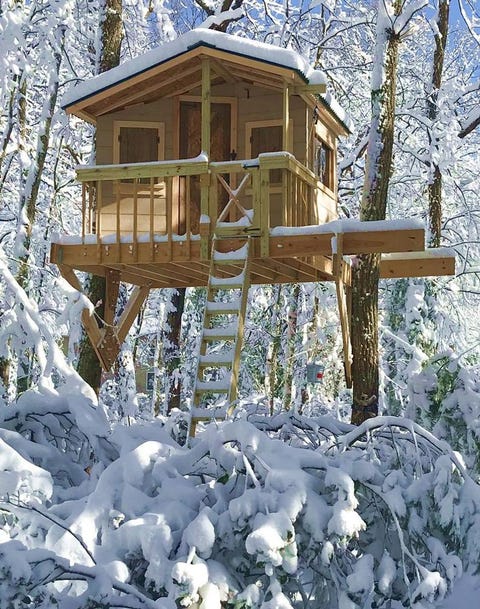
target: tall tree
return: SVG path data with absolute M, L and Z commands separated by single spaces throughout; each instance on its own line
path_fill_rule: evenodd
M 406 3 L 402 0 L 379 0 L 377 12 L 377 27 L 371 87 L 371 101 L 372 117 L 368 143 L 365 177 L 359 218 L 363 221 L 385 220 L 388 190 L 392 168 L 392 156 L 394 132 L 396 99 L 395 100 L 397 70 L 400 40 L 414 14 L 426 5 L 426 1 Z M 353 270 L 352 283 L 352 346 L 353 360 L 352 365 L 353 387 L 352 422 L 357 425 L 378 412 L 379 377 L 378 328 L 378 290 L 380 254 L 364 254 L 357 257 Z
M 435 122 L 438 116 L 438 102 L 440 89 L 442 82 L 443 69 L 448 32 L 450 0 L 439 0 L 436 22 L 435 43 L 435 49 L 433 59 L 432 77 L 430 94 L 427 100 L 427 113 L 431 127 Z M 439 247 L 441 242 L 442 210 L 442 174 L 438 162 L 432 157 L 430 170 L 431 174 L 428 186 L 430 242 L 430 247 Z M 438 146 L 435 137 L 429 130 L 430 143 L 434 150 Z
M 122 0 L 102 0 L 99 25 L 100 31 L 100 46 L 97 52 L 97 70 L 99 74 L 119 65 L 122 40 L 123 36 L 122 5 Z M 81 341 L 78 364 L 78 372 L 87 383 L 97 392 L 100 388 L 102 368 L 88 337 L 84 334 Z M 106 292 L 105 279 L 97 276 L 92 276 L 89 281 L 88 290 L 88 296 L 93 303 L 98 304 L 97 313 L 103 319 Z

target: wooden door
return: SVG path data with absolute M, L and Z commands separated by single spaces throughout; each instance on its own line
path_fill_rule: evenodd
M 135 230 L 137 236 L 148 234 L 153 227 L 153 233 L 166 233 L 166 218 L 165 187 L 164 183 L 154 179 L 151 184 L 150 178 L 139 180 L 136 185 L 132 179 L 123 179 L 105 183 L 102 190 L 101 231 L 102 235 L 115 234 L 118 228 L 121 234 L 132 234 Z M 149 122 L 114 121 L 113 162 L 122 164 L 141 163 L 162 160 L 164 156 L 164 123 Z M 153 206 L 153 226 L 150 221 Z M 117 207 L 121 208 L 117 215 Z
M 180 101 L 180 129 L 179 133 L 180 141 L 179 151 L 181 158 L 193 158 L 201 154 L 201 103 L 196 101 Z M 231 103 L 211 103 L 211 140 L 210 161 L 229 161 L 232 148 L 231 139 Z M 180 224 L 184 227 L 185 206 L 190 204 L 191 222 L 191 233 L 198 233 L 200 213 L 200 179 L 194 175 L 188 182 L 185 181 L 182 189 L 181 220 Z M 220 210 L 226 202 L 226 192 L 219 186 L 218 197 Z

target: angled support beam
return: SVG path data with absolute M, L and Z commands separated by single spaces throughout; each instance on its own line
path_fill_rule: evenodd
M 136 287 L 132 293 L 122 314 L 119 319 L 116 327 L 118 340 L 120 344 L 125 340 L 129 330 L 133 323 L 150 291 L 149 287 L 141 286 L 143 287 Z
M 352 388 L 352 355 L 350 335 L 351 335 L 351 310 L 349 302 L 350 300 L 350 288 L 346 288 L 344 280 L 346 275 L 344 268 L 346 264 L 343 258 L 343 234 L 336 235 L 336 251 L 333 255 L 333 268 L 335 280 L 338 305 L 342 336 L 345 374 L 346 384 L 348 388 Z
M 228 70 L 221 64 L 219 60 L 212 60 L 212 64 L 213 72 L 217 75 L 224 79 L 228 83 L 233 84 L 237 82 L 237 80 L 232 73 Z
M 104 369 L 110 369 L 105 367 L 107 363 L 103 358 L 99 348 L 99 345 L 103 339 L 104 329 L 100 329 L 96 319 L 87 308 L 84 308 L 82 312 L 82 323 L 89 339 Z M 58 267 L 65 280 L 76 290 L 83 294 L 82 287 L 78 278 L 72 268 L 68 266 L 59 264 Z

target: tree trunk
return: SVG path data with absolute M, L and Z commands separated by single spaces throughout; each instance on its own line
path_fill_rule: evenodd
M 392 156 L 394 129 L 396 76 L 400 36 L 395 32 L 387 13 L 386 6 L 390 5 L 395 16 L 399 14 L 403 3 L 399 0 L 392 2 L 378 1 L 378 16 L 371 95 L 372 119 L 367 150 L 366 171 L 359 218 L 363 221 L 381 220 L 385 219 L 389 181 L 392 168 Z M 352 346 L 353 360 L 352 365 L 353 387 L 352 423 L 359 424 L 378 413 L 379 378 L 378 331 L 378 288 L 380 256 L 376 254 L 364 254 L 357 257 L 352 276 Z
M 427 101 L 427 109 L 428 117 L 432 126 L 435 122 L 438 116 L 438 100 L 439 92 L 442 82 L 442 78 L 446 44 L 447 43 L 450 0 L 439 0 L 437 19 L 437 32 L 435 35 L 435 48 L 433 60 L 432 81 L 431 93 Z M 440 169 L 433 159 L 431 161 L 431 168 L 432 172 L 428 187 L 429 211 L 429 220 L 430 236 L 429 243 L 430 247 L 440 247 L 441 241 L 442 209 L 442 174 Z M 429 135 L 430 143 L 434 148 L 438 146 L 438 142 L 434 140 L 430 131 Z
M 295 351 L 297 333 L 298 315 L 298 305 L 300 297 L 300 284 L 295 284 L 292 288 L 289 300 L 287 326 L 285 354 L 284 394 L 283 399 L 283 404 L 284 410 L 290 410 L 292 398 L 292 389 Z
M 176 408 L 180 408 L 181 404 L 181 377 L 179 373 L 181 364 L 180 353 L 181 322 L 184 309 L 186 288 L 179 288 L 173 292 L 171 300 L 170 310 L 167 315 L 166 323 L 166 327 L 163 340 L 163 359 L 165 367 L 165 401 L 167 405 L 167 413 Z
M 277 393 L 278 379 L 278 363 L 281 344 L 281 331 L 280 312 L 282 289 L 282 285 L 275 285 L 272 297 L 271 314 L 269 324 L 271 335 L 271 339 L 267 351 L 267 362 L 265 374 L 265 389 L 268 399 L 270 416 L 274 414 L 274 410 L 275 398 Z
M 123 36 L 122 0 L 104 0 L 99 27 L 101 28 L 101 45 L 98 58 L 98 73 L 104 72 L 119 65 L 121 47 Z M 100 387 L 102 371 L 101 365 L 87 336 L 83 332 L 80 348 L 77 370 L 84 380 L 98 393 Z M 103 305 L 106 296 L 105 287 L 105 279 L 97 276 L 92 276 L 89 283 L 88 296 L 93 303 L 102 303 L 98 310 L 99 316 L 103 318 Z

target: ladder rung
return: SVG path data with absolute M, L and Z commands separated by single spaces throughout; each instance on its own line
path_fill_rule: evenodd
M 195 393 L 204 393 L 208 392 L 217 393 L 228 393 L 230 385 L 231 379 L 231 375 L 228 373 L 225 377 L 219 380 L 211 381 L 201 381 L 197 379 Z
M 211 316 L 220 315 L 228 315 L 239 314 L 241 305 L 234 301 L 231 302 L 223 303 L 208 303 L 207 306 L 206 313 Z M 215 306 L 217 305 L 223 305 L 221 306 Z
M 196 416 L 192 417 L 192 423 L 215 420 L 220 421 L 222 421 L 226 419 L 226 414 L 211 414 L 207 412 L 206 411 L 205 415 Z
M 245 261 L 248 255 L 248 243 L 245 243 L 241 248 L 227 252 L 213 251 L 213 260 L 217 263 L 224 261 L 231 261 L 235 260 L 238 262 Z
M 233 284 L 238 288 L 243 288 L 245 281 L 245 270 L 243 269 L 241 273 L 233 277 L 221 278 L 213 276 L 210 279 L 210 287 L 218 289 L 226 289 L 225 285 L 226 286 Z
M 224 311 L 229 310 L 240 310 L 241 306 L 241 301 L 240 297 L 230 301 L 207 301 L 206 307 L 208 312 Z
M 203 387 L 198 387 L 195 391 L 195 395 L 208 394 L 206 393 L 217 394 L 226 394 L 229 392 L 229 388 L 210 388 L 206 387 L 202 388 Z
M 191 407 L 192 422 L 215 420 L 225 420 L 227 415 L 227 406 L 215 406 L 213 405 L 209 407 Z
M 230 366 L 232 363 L 234 355 L 234 349 L 229 351 L 223 352 L 204 355 L 199 357 L 199 366 L 204 368 L 209 366 L 216 367 L 221 367 Z

